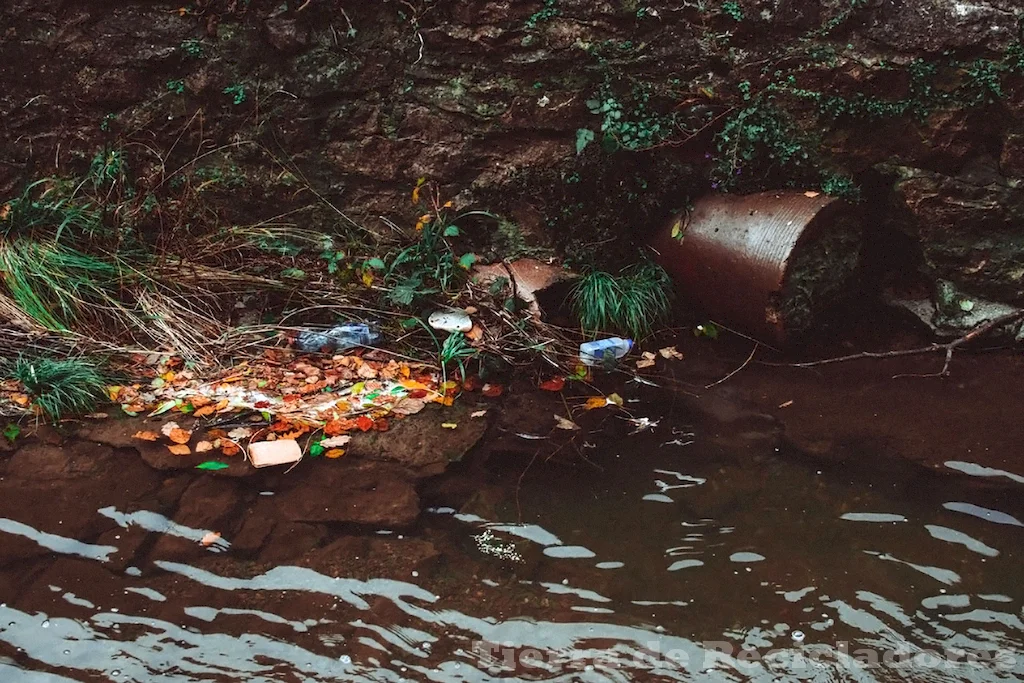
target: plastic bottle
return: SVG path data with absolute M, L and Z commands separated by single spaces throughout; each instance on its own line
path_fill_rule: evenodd
M 583 364 L 590 366 L 602 365 L 610 359 L 618 360 L 628 354 L 633 345 L 633 340 L 614 337 L 580 344 L 580 358 Z
M 378 331 L 366 323 L 348 323 L 323 331 L 316 331 L 308 330 L 299 333 L 296 338 L 295 347 L 302 352 L 333 351 L 340 351 L 361 346 L 371 346 L 379 342 L 382 337 Z

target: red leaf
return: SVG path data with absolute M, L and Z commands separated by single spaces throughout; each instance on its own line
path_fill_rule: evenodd
M 504 391 L 503 387 L 501 385 L 493 384 L 484 384 L 481 391 L 484 396 L 492 398 L 497 397 L 502 395 Z
M 388 431 L 389 427 L 389 423 L 385 418 L 380 418 L 375 421 L 373 427 L 375 431 L 383 432 Z
M 565 387 L 565 377 L 557 376 L 539 383 L 539 388 L 546 391 L 559 392 Z
M 467 375 L 463 382 L 463 390 L 469 392 L 476 391 L 480 389 L 483 383 L 477 375 Z
M 263 400 L 253 403 L 255 408 L 260 410 L 270 408 L 272 404 L 269 401 Z
M 413 389 L 408 394 L 408 398 L 412 398 L 417 399 L 426 397 L 428 393 L 425 389 Z
M 374 425 L 374 421 L 369 417 L 365 415 L 360 415 L 356 420 L 356 427 L 361 431 L 365 432 L 373 429 Z

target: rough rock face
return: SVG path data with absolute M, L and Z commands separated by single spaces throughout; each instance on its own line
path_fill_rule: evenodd
M 296 207 L 310 206 L 309 222 L 333 225 L 338 215 L 324 201 L 375 230 L 383 217 L 410 226 L 420 211 L 409 203 L 409 190 L 421 176 L 437 182 L 445 198 L 499 213 L 533 244 L 566 248 L 571 256 L 595 259 L 593 245 L 614 238 L 634 239 L 710 188 L 709 169 L 724 160 L 714 134 L 765 102 L 784 107 L 821 142 L 795 142 L 780 121 L 755 110 L 737 133 L 776 148 L 728 172 L 757 186 L 819 180 L 773 165 L 780 150 L 798 161 L 820 154 L 815 165 L 865 181 L 875 205 L 896 181 L 894 220 L 881 223 L 918 239 L 926 262 L 937 276 L 1021 302 L 1021 289 L 1001 266 L 1006 239 L 989 246 L 974 226 L 998 223 L 1000 233 L 1015 234 L 1021 199 L 1024 79 L 1017 0 L 746 0 L 702 6 L 659 0 L 640 2 L 457 0 L 441 3 L 202 0 L 176 8 L 146 1 L 12 0 L 1 9 L 0 74 L 0 195 L 14 196 L 33 178 L 82 174 L 100 149 L 122 149 L 136 190 L 173 204 L 173 183 L 195 181 L 220 224 L 246 224 Z M 999 160 L 1000 181 L 980 186 L 961 178 L 968 164 L 986 156 Z M 956 243 L 966 236 L 980 242 L 967 259 Z M 997 218 L 988 217 L 993 201 L 1003 209 Z M 892 166 L 911 170 L 889 176 Z

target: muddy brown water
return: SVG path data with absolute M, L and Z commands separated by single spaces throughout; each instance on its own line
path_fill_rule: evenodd
M 609 413 L 570 436 L 523 423 L 525 438 L 508 431 L 488 436 L 519 444 L 518 455 L 494 453 L 485 467 L 463 468 L 461 485 L 478 491 L 455 507 L 443 504 L 442 484 L 412 528 L 296 528 L 251 542 L 225 535 L 207 548 L 197 542 L 211 529 L 190 527 L 168 519 L 165 484 L 144 474 L 96 472 L 104 483 L 13 505 L 10 470 L 0 485 L 0 601 L 0 681 L 608 681 L 1009 681 L 1024 678 L 1024 584 L 1021 580 L 1024 470 L 981 464 L 966 452 L 934 469 L 875 449 L 867 439 L 857 456 L 831 459 L 787 446 L 775 424 L 755 414 L 725 421 L 698 416 L 689 404 L 657 388 L 631 384 L 620 387 L 632 416 L 651 420 L 645 428 Z M 949 419 L 931 429 L 933 442 L 943 446 L 968 427 Z M 148 485 L 155 492 L 128 504 L 124 491 Z M 991 433 L 991 446 L 1020 447 Z M 564 457 L 573 448 L 586 459 Z M 273 487 L 253 494 L 272 498 Z M 747 385 L 758 387 L 756 370 Z

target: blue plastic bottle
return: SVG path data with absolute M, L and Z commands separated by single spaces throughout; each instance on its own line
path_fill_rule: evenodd
M 628 354 L 633 345 L 633 340 L 614 337 L 580 344 L 580 358 L 583 364 L 590 366 L 602 365 L 610 359 L 618 360 Z

